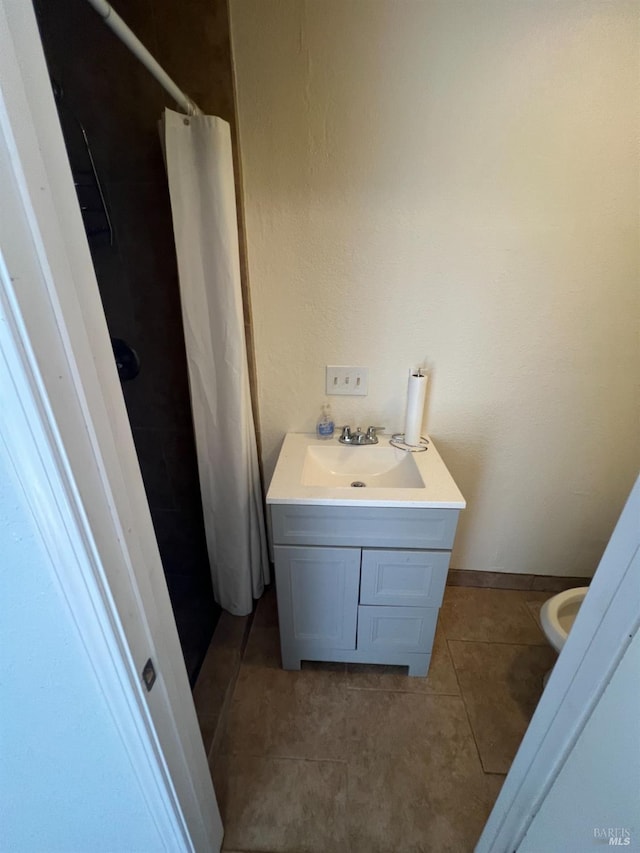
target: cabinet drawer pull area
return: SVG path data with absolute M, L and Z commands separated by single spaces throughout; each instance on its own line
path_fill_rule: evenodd
M 363 550 L 360 597 L 360 604 L 420 607 L 439 607 L 442 602 L 451 552 L 400 551 L 394 550 Z
M 383 548 L 418 548 L 442 550 L 451 550 L 454 539 L 459 512 L 457 509 L 433 509 L 382 507 L 352 507 L 303 505 L 274 505 L 270 508 L 273 542 L 280 545 L 345 546 Z
M 430 652 L 435 634 L 438 612 L 438 608 L 395 607 L 389 606 L 361 606 L 358 607 L 357 650 L 377 650 L 381 652 L 400 651 L 410 653 Z

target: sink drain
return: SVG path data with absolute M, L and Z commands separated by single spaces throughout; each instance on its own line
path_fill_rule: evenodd
M 356 480 L 351 483 L 351 487 L 361 488 L 362 487 L 366 487 L 366 483 L 362 481 Z

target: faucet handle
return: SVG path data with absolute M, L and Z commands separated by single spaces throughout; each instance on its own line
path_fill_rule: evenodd
M 345 441 L 350 439 L 351 435 L 351 429 L 349 425 L 345 425 L 341 426 L 336 427 L 342 430 L 341 440 Z
M 378 426 L 369 426 L 367 430 L 366 437 L 366 442 L 370 444 L 377 444 L 379 441 L 377 434 L 378 430 L 382 431 L 386 427 Z

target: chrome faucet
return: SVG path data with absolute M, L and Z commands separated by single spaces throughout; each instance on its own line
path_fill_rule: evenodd
M 342 427 L 342 433 L 339 442 L 343 444 L 359 446 L 368 445 L 374 445 L 379 443 L 377 432 L 385 429 L 384 427 L 374 426 L 369 426 L 365 434 L 359 426 L 353 434 L 350 427 L 347 425 Z

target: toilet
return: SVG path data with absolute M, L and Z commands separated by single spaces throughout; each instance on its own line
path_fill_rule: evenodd
M 548 640 L 556 651 L 560 652 L 565 643 L 580 607 L 588 591 L 589 587 L 581 587 L 566 590 L 554 595 L 543 604 L 540 613 L 540 618 L 543 630 Z

